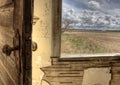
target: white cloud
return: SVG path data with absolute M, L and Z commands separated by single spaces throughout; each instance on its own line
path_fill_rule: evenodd
M 100 7 L 101 7 L 99 2 L 95 1 L 89 1 L 88 4 L 88 6 L 94 9 L 100 9 Z
M 69 7 L 70 8 L 64 8 L 63 11 L 63 19 L 68 20 L 70 20 L 74 23 L 70 24 L 74 27 L 75 25 L 75 27 L 84 26 L 106 26 L 107 27 L 108 25 L 108 28 L 114 26 L 118 27 L 119 25 L 120 27 L 120 16 L 117 16 L 117 17 L 114 15 L 108 15 L 98 11 L 86 10 L 82 10 L 84 9 L 79 10 L 73 9 Z M 120 13 L 120 9 L 114 9 L 116 10 L 112 10 L 114 11 Z M 72 9 L 72 14 L 71 12 Z
M 108 10 L 109 13 L 115 15 L 119 15 L 120 17 L 120 9 L 114 9 L 112 10 Z

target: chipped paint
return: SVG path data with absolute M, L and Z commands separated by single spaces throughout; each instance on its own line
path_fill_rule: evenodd
M 111 73 L 110 72 L 111 68 L 109 67 L 107 68 L 91 68 L 84 70 L 83 82 L 82 85 L 109 85 L 111 78 Z
M 33 66 L 32 64 L 33 70 L 32 80 L 33 79 L 32 85 L 48 85 L 48 83 L 44 81 L 42 81 L 42 78 L 44 74 L 44 73 L 39 69 L 43 67 L 50 66 L 51 64 L 51 58 L 50 60 L 51 52 L 51 37 L 52 21 L 51 23 L 52 19 L 52 15 L 51 17 L 52 12 L 51 7 L 52 9 L 52 0 L 34 0 L 35 4 L 34 2 L 34 15 L 38 17 L 39 17 L 39 19 L 33 27 L 33 31 L 32 38 L 34 42 L 35 40 L 36 44 L 37 42 L 38 48 L 35 52 L 34 51 L 32 55 L 33 59 L 32 58 L 33 62 L 32 60 Z

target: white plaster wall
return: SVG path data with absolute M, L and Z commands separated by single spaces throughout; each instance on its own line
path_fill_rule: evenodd
M 110 69 L 112 68 L 109 67 L 107 68 L 91 68 L 84 70 L 84 75 L 82 85 L 109 85 L 110 84 L 111 76 Z
M 34 0 L 34 15 L 38 17 L 39 17 L 39 19 L 35 25 L 33 27 L 32 40 L 36 42 L 38 44 L 38 48 L 37 51 L 33 52 L 32 57 L 34 58 L 32 58 L 33 76 L 32 74 L 33 84 L 31 85 L 49 85 L 44 81 L 43 83 L 41 80 L 44 74 L 43 73 L 40 69 L 40 68 L 45 67 L 51 65 L 50 57 L 51 55 L 51 35 L 52 29 L 51 31 L 52 27 L 52 15 L 51 17 L 52 12 L 51 7 L 52 9 L 52 0 Z

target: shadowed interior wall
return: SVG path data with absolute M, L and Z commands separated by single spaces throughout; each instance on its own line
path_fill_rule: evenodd
M 38 46 L 38 49 L 34 52 L 32 54 L 32 66 L 33 76 L 32 74 L 33 83 L 31 84 L 36 85 L 49 85 L 44 81 L 42 81 L 42 78 L 44 74 L 43 73 L 43 72 L 39 69 L 43 67 L 50 66 L 51 64 L 51 58 L 50 60 L 51 52 L 51 42 L 52 38 L 51 40 L 52 32 L 52 0 L 34 0 L 34 16 L 37 16 L 39 19 L 33 27 L 32 40 L 36 42 Z

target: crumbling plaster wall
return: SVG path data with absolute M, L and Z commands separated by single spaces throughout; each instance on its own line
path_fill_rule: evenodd
M 111 73 L 110 72 L 111 68 L 109 67 L 104 67 L 106 68 L 103 67 L 101 68 L 89 68 L 84 70 L 84 74 L 83 78 L 82 85 L 110 85 L 111 77 Z
M 52 27 L 52 0 L 34 0 L 34 15 L 38 17 L 39 17 L 39 19 L 33 27 L 32 40 L 36 42 L 38 46 L 37 50 L 36 51 L 32 53 L 32 67 L 33 71 L 32 69 L 33 76 L 32 74 L 33 84 L 31 85 L 47 85 L 49 84 L 44 81 L 42 81 L 42 78 L 44 74 L 43 73 L 43 72 L 39 69 L 43 67 L 50 66 L 51 64 L 51 58 L 50 60 L 51 52 L 51 42 L 52 38 L 51 40 L 52 29 L 51 31 Z
M 51 83 L 51 85 L 61 85 L 61 83 L 67 85 L 82 85 L 83 78 L 85 74 L 84 73 L 85 68 L 90 68 L 90 67 L 94 69 L 93 67 L 100 68 L 107 67 L 111 67 L 110 73 L 111 75 L 111 79 L 110 81 L 111 85 L 119 85 L 120 83 L 119 78 L 120 80 L 120 63 L 115 61 L 119 61 L 119 59 L 104 59 L 104 58 L 92 60 L 84 61 L 84 62 L 80 60 L 79 59 L 74 61 L 68 59 L 68 61 L 64 60 L 62 60 L 60 61 L 58 57 L 52 59 L 52 64 L 54 65 L 51 65 L 51 58 L 50 60 L 52 45 L 51 47 L 52 33 L 52 0 L 34 0 L 35 4 L 34 5 L 34 15 L 40 18 L 38 22 L 33 27 L 33 36 L 32 34 L 33 41 L 37 42 L 38 46 L 38 47 L 37 51 L 33 52 L 33 59 L 32 63 L 33 67 L 33 85 L 49 85 L 47 82 L 43 81 L 42 82 L 42 78 L 50 83 Z M 70 75 L 71 72 L 75 71 L 77 71 L 77 75 L 72 73 L 72 75 Z M 55 42 L 55 46 L 58 46 L 59 44 Z M 66 75 L 70 78 L 67 78 L 68 81 L 66 81 Z M 62 74 L 64 73 L 62 72 L 67 72 L 67 74 Z M 40 69 L 41 67 L 43 71 L 41 71 Z M 55 17 L 58 18 L 59 16 L 59 15 Z M 59 21 L 58 22 L 60 21 L 56 19 L 55 21 Z M 44 75 L 44 73 L 42 72 L 45 72 L 46 74 Z M 55 5 L 56 9 L 58 8 Z M 57 39 L 59 40 L 59 38 L 54 38 Z M 60 53 L 58 52 L 54 51 L 57 53 Z M 60 70 L 60 72 L 58 71 L 56 70 Z M 57 2 L 59 0 L 55 1 Z M 56 15 L 58 14 L 56 13 L 55 13 Z M 59 32 L 59 31 L 60 30 L 56 31 Z M 57 79 L 60 78 L 62 79 Z M 53 70 L 54 68 L 54 72 Z M 79 72 L 79 76 L 78 74 Z M 49 79 L 48 77 L 49 75 Z M 114 61 L 111 61 L 112 60 Z M 102 62 L 99 62 L 100 61 Z M 49 67 L 46 67 L 47 66 Z M 55 76 L 57 77 L 54 77 Z

